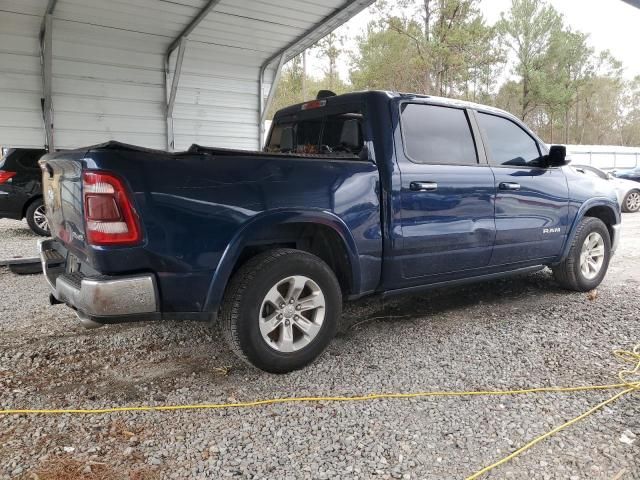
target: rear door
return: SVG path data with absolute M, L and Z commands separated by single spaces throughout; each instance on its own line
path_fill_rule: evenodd
M 487 266 L 491 256 L 495 234 L 494 211 L 495 184 L 492 171 L 486 163 L 481 142 L 476 141 L 477 136 L 466 109 L 434 104 L 408 102 L 400 105 L 401 138 L 396 143 L 397 160 L 400 174 L 399 213 L 402 241 L 396 264 L 401 266 L 402 283 L 406 286 L 467 275 L 466 271 Z
M 568 232 L 568 185 L 563 169 L 554 167 L 544 168 L 542 160 L 543 152 L 541 146 L 535 138 L 513 119 L 486 112 L 474 112 L 483 137 L 488 160 L 494 173 L 497 191 L 496 200 L 496 240 L 491 262 L 492 266 L 503 265 L 549 259 L 559 255 Z

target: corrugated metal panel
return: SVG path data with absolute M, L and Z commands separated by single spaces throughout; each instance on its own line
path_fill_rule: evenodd
M 159 41 L 157 37 L 142 33 L 84 24 L 56 18 L 53 27 L 53 83 L 54 135 L 56 148 L 71 148 L 112 139 L 126 141 L 154 148 L 166 148 L 165 136 L 163 50 L 166 40 Z M 70 8 L 65 1 L 60 7 Z
M 45 7 L 38 1 L 3 1 L 0 13 L 0 83 L 0 145 L 7 146 L 34 147 L 42 148 L 45 142 L 41 105 L 42 87 L 40 64 L 40 54 L 38 38 L 41 19 Z
M 164 58 L 167 48 L 207 4 L 207 0 L 58 0 L 53 21 L 53 72 L 52 87 L 55 148 L 72 148 L 113 139 L 155 148 L 166 148 L 165 87 Z M 175 148 L 186 148 L 192 143 L 235 148 L 254 148 L 258 146 L 259 74 L 263 62 L 286 49 L 288 59 L 369 4 L 373 0 L 221 0 L 189 36 L 173 113 Z M 0 0 L 0 144 L 40 146 L 44 141 L 41 107 L 42 85 L 40 70 L 38 34 L 48 0 Z M 266 96 L 275 73 L 273 63 L 265 73 L 263 89 Z M 328 25 L 320 29 L 313 27 L 330 18 Z
M 229 147 L 257 148 L 258 142 L 258 132 L 256 123 L 258 115 L 258 66 L 262 61 L 263 56 L 253 51 L 235 48 L 225 48 L 214 45 L 204 45 L 197 42 L 189 42 L 184 58 L 174 113 L 175 149 L 184 149 L 193 143 Z

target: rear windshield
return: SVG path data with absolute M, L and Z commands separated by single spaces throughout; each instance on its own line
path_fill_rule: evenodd
M 363 134 L 364 116 L 361 109 L 353 106 L 344 106 L 328 108 L 321 107 L 307 111 L 302 111 L 298 114 L 276 118 L 265 151 L 275 153 L 284 153 L 326 155 L 350 155 L 359 156 L 363 150 L 364 141 Z

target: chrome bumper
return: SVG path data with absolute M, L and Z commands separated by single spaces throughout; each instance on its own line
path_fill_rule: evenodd
M 611 249 L 611 254 L 615 253 L 619 245 L 622 231 L 622 224 L 620 223 L 612 226 L 613 234 Z
M 41 240 L 39 244 L 40 256 L 45 277 L 50 286 L 52 294 L 58 301 L 64 303 L 77 310 L 78 316 L 85 326 L 98 326 L 103 323 L 110 323 L 110 319 L 116 320 L 120 317 L 128 317 L 143 314 L 155 313 L 159 311 L 158 294 L 155 277 L 147 274 L 128 276 L 86 276 L 81 273 L 65 273 L 66 257 L 58 250 L 55 240 Z

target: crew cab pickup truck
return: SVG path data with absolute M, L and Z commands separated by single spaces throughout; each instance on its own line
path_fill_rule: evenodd
M 387 296 L 529 272 L 550 266 L 562 288 L 586 292 L 601 283 L 620 237 L 621 213 L 615 190 L 567 167 L 563 146 L 548 147 L 516 117 L 491 107 L 426 96 L 375 91 L 326 97 L 280 110 L 275 116 L 264 151 L 242 151 L 192 146 L 188 151 L 172 153 L 141 148 L 114 142 L 45 156 L 41 162 L 46 209 L 53 239 L 41 241 L 41 258 L 54 303 L 63 302 L 73 308 L 84 325 L 171 318 L 212 321 L 219 318 L 230 346 L 241 358 L 266 371 L 280 373 L 304 367 L 323 351 L 337 331 L 343 301 L 370 295 Z

